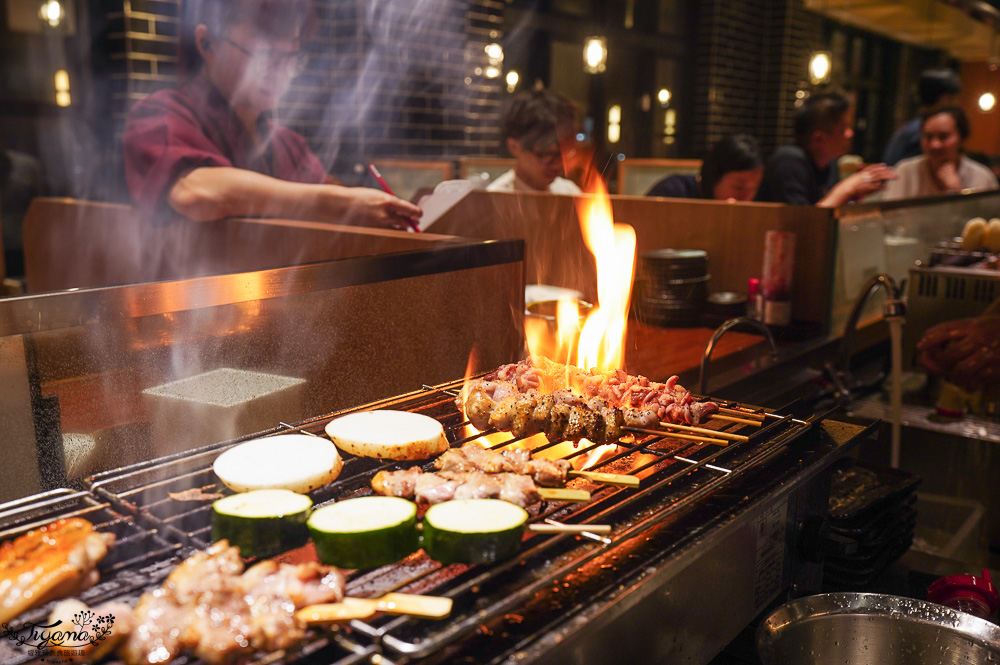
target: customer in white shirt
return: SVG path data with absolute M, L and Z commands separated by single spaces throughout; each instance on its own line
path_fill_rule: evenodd
M 971 159 L 963 154 L 964 143 L 970 133 L 968 118 L 960 107 L 946 107 L 931 111 L 923 116 L 921 126 L 921 144 L 923 155 L 903 160 L 896 165 L 897 179 L 888 182 L 882 200 L 900 199 L 954 193 L 968 189 L 985 190 L 998 189 L 998 181 L 991 169 Z
M 576 107 L 570 99 L 560 93 L 544 90 L 532 90 L 517 94 L 504 114 L 502 126 L 506 148 L 516 161 L 514 167 L 497 178 L 487 186 L 487 191 L 541 191 L 557 194 L 579 195 L 582 191 L 574 182 L 562 177 L 565 159 L 574 148 L 577 129 Z

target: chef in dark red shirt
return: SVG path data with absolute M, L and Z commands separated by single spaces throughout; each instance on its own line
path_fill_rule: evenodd
M 308 0 L 195 0 L 187 8 L 191 26 L 181 38 L 181 62 L 193 75 L 178 89 L 158 91 L 135 105 L 129 115 L 123 137 L 127 186 L 136 205 L 147 211 L 170 209 L 194 221 L 209 221 L 229 217 L 272 217 L 402 228 L 407 220 L 421 216 L 419 207 L 376 189 L 344 187 L 334 184 L 301 135 L 270 122 L 268 115 L 305 62 L 302 49 L 314 20 Z

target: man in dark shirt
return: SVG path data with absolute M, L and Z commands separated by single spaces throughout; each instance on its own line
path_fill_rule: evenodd
M 846 97 L 836 93 L 825 93 L 811 96 L 798 112 L 794 122 L 796 144 L 780 147 L 768 161 L 757 197 L 757 201 L 780 202 L 796 205 L 815 205 L 821 207 L 836 207 L 883 189 L 885 181 L 896 177 L 892 169 L 882 164 L 871 165 L 830 186 L 837 160 L 849 151 L 853 135 L 851 106 Z
M 400 227 L 422 213 L 417 206 L 376 189 L 343 187 L 332 184 L 303 137 L 290 130 L 270 123 L 268 116 L 304 62 L 303 47 L 314 19 L 307 0 L 193 0 L 185 13 L 192 17 L 181 38 L 181 63 L 194 76 L 179 89 L 159 91 L 134 106 L 127 121 L 123 137 L 127 185 L 136 204 L 147 211 L 171 210 L 194 221 L 209 221 L 229 217 L 258 216 L 393 227 Z
M 961 88 L 959 74 L 948 68 L 926 70 L 922 72 L 918 83 L 919 111 L 917 116 L 906 123 L 896 132 L 886 150 L 882 160 L 889 165 L 894 165 L 904 159 L 920 156 L 922 152 L 921 141 L 921 128 L 922 116 L 935 109 L 958 105 L 958 96 Z

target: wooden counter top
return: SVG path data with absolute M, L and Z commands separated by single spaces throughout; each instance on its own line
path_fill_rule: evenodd
M 664 328 L 642 324 L 633 320 L 629 322 L 626 346 L 626 367 L 630 374 L 641 374 L 653 380 L 662 382 L 674 374 L 681 375 L 688 383 L 687 387 L 694 390 L 698 375 L 702 353 L 715 330 L 707 328 Z M 712 367 L 728 364 L 723 359 L 732 361 L 745 356 L 742 352 L 757 346 L 750 355 L 754 356 L 766 353 L 763 335 L 729 331 L 718 341 L 712 356 Z

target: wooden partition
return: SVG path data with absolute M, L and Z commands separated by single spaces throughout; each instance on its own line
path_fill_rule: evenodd
M 793 286 L 793 318 L 827 327 L 830 308 L 835 242 L 835 223 L 831 210 L 809 207 L 753 203 L 739 204 L 713 201 L 611 196 L 614 221 L 631 224 L 637 235 L 637 253 L 660 248 L 706 249 L 709 259 L 710 291 L 746 291 L 748 278 L 761 275 L 765 233 L 769 230 L 794 231 L 797 240 Z M 477 238 L 524 238 L 526 242 L 525 264 L 527 283 L 541 283 L 578 289 L 591 299 L 597 295 L 594 263 L 580 232 L 576 206 L 589 198 L 527 193 L 472 192 L 429 228 L 433 232 Z
M 159 225 L 149 222 L 128 205 L 40 197 L 32 202 L 23 222 L 27 288 L 30 293 L 77 288 L 130 284 L 256 270 L 328 260 L 426 248 L 430 245 L 457 241 L 442 236 L 298 221 L 250 219 L 231 219 L 208 223 L 180 221 Z

